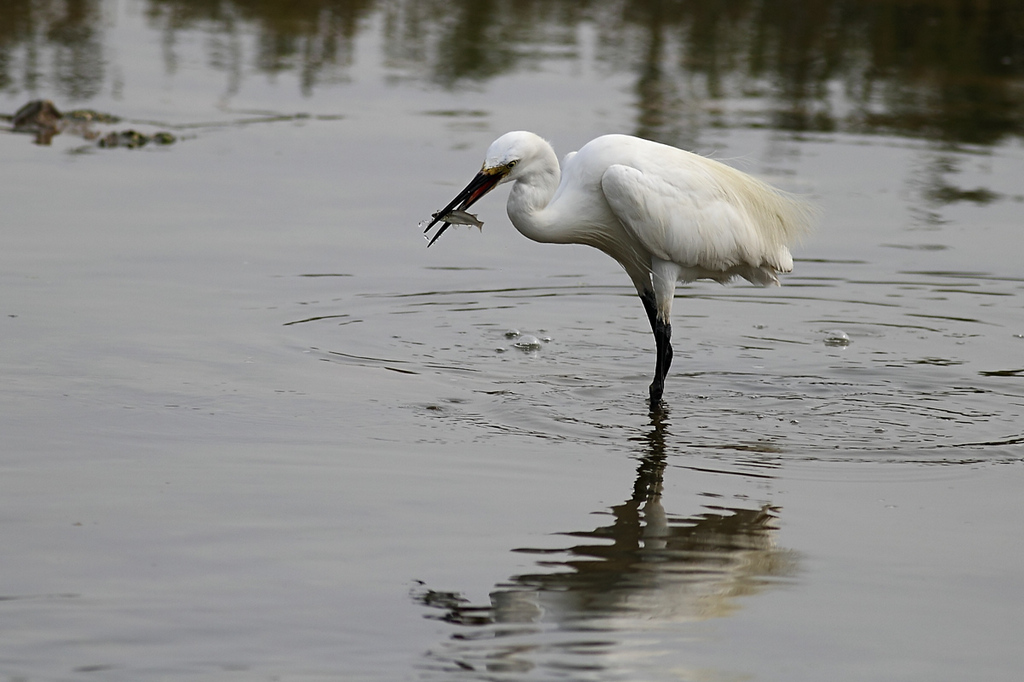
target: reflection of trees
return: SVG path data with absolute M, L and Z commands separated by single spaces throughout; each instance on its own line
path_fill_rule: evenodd
M 148 17 L 164 31 L 165 55 L 169 68 L 175 59 L 173 50 L 174 36 L 180 30 L 201 28 L 209 32 L 211 40 L 209 47 L 211 65 L 232 75 L 231 92 L 238 88 L 236 80 L 245 69 L 239 61 L 245 57 L 238 46 L 239 34 L 255 34 L 257 38 L 256 53 L 250 56 L 259 71 L 271 75 L 285 71 L 298 71 L 303 94 L 311 94 L 316 86 L 352 65 L 355 38 L 360 27 L 359 22 L 375 8 L 373 0 L 313 0 L 268 2 L 259 0 L 148 0 Z
M 601 33 L 612 36 L 638 28 L 630 42 L 606 38 L 607 44 L 620 47 L 620 60 L 632 60 L 631 67 L 640 80 L 656 70 L 682 84 L 691 97 L 713 101 L 755 97 L 763 101 L 753 119 L 707 117 L 706 123 L 732 126 L 748 124 L 797 131 L 820 130 L 885 131 L 959 141 L 986 143 L 1023 132 L 1024 98 L 1020 87 L 1024 69 L 1024 2 L 1008 0 L 1001 2 L 791 2 L 756 3 L 721 0 L 622 0 L 621 22 L 605 20 Z M 658 61 L 642 61 L 631 55 L 653 54 Z M 677 63 L 667 63 L 660 53 L 677 55 Z M 664 40 L 674 49 L 652 49 Z M 647 44 L 648 53 L 629 43 Z M 646 105 L 641 87 L 641 112 Z
M 497 0 L 149 0 L 144 5 L 150 20 L 164 32 L 166 67 L 173 70 L 175 35 L 181 30 L 206 30 L 209 63 L 238 80 L 246 62 L 265 74 L 297 70 L 304 93 L 327 81 L 342 79 L 354 60 L 353 44 L 359 31 L 381 28 L 386 62 L 395 74 L 455 89 L 552 60 L 580 60 L 582 42 L 594 33 L 596 58 L 603 68 L 634 74 L 637 101 L 637 133 L 685 144 L 693 129 L 708 125 L 759 126 L 798 131 L 881 131 L 986 144 L 1024 131 L 1024 0 L 955 0 L 939 3 L 920 0 L 863 3 L 850 0 L 754 2 L 750 0 L 521 0 L 513 4 Z M 0 88 L 34 89 L 42 62 L 52 64 L 55 96 L 84 99 L 99 91 L 103 80 L 101 0 L 9 0 L 0 4 Z M 255 54 L 242 54 L 238 37 L 256 34 Z M 758 106 L 736 106 L 741 100 Z M 376 14 L 382 22 L 365 21 Z
M 431 616 L 463 627 L 442 650 L 432 654 L 432 661 L 446 671 L 526 672 L 551 656 L 562 667 L 570 660 L 592 670 L 601 666 L 599 654 L 616 652 L 618 628 L 630 629 L 629 623 L 679 623 L 727 616 L 738 607 L 737 598 L 758 593 L 780 577 L 792 574 L 796 566 L 795 554 L 774 546 L 776 508 L 713 508 L 688 518 L 668 515 L 662 503 L 667 413 L 652 414 L 651 429 L 641 440 L 643 450 L 631 496 L 609 510 L 609 523 L 590 530 L 566 533 L 575 543 L 561 549 L 520 549 L 515 551 L 536 555 L 542 571 L 517 575 L 496 587 L 487 606 L 472 605 L 458 593 L 419 590 L 414 597 L 435 611 Z
M 385 50 L 394 63 L 414 70 L 429 80 L 450 88 L 483 81 L 501 74 L 529 68 L 543 59 L 552 58 L 551 48 L 574 48 L 576 40 L 575 26 L 584 18 L 579 10 L 586 3 L 547 2 L 540 0 L 523 0 L 513 3 L 490 0 L 435 0 L 426 2 L 393 2 L 385 4 Z
M 33 90 L 50 81 L 61 94 L 72 99 L 88 99 L 100 91 L 104 74 L 102 35 L 102 17 L 99 0 L 4 0 L 0 5 L 0 90 Z M 53 74 L 41 74 L 43 56 L 48 52 Z

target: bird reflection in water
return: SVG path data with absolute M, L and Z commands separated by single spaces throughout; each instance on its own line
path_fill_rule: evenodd
M 705 511 L 685 518 L 667 513 L 662 501 L 668 410 L 652 411 L 650 429 L 637 441 L 644 444 L 631 496 L 604 513 L 611 516 L 611 523 L 590 530 L 562 533 L 578 542 L 562 549 L 518 549 L 514 551 L 538 556 L 538 572 L 517 575 L 496 586 L 487 605 L 474 605 L 459 593 L 434 591 L 421 584 L 412 594 L 417 601 L 431 610 L 427 617 L 463 626 L 442 647 L 428 653 L 428 669 L 440 673 L 517 674 L 540 668 L 588 671 L 603 669 L 602 654 L 622 662 L 623 635 L 642 628 L 646 637 L 660 624 L 693 623 L 727 616 L 741 606 L 737 598 L 753 595 L 797 571 L 797 553 L 774 546 L 778 508 L 768 505 L 752 508 L 704 507 Z

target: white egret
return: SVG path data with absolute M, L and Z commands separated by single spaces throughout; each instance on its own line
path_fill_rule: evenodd
M 441 223 L 429 246 L 453 223 L 461 222 L 461 213 L 502 182 L 514 182 L 507 203 L 507 215 L 520 233 L 537 242 L 584 244 L 599 249 L 619 262 L 631 279 L 647 313 L 656 342 L 656 370 L 649 390 L 652 408 L 660 403 L 672 358 L 671 311 L 676 284 L 705 278 L 725 283 L 737 275 L 759 285 L 778 284 L 777 273 L 791 272 L 793 263 L 788 245 L 809 228 L 814 210 L 804 202 L 728 165 L 666 145 L 626 135 L 604 135 L 566 156 L 561 170 L 552 145 L 532 132 L 516 131 L 504 134 L 490 145 L 481 170 L 444 210 L 436 212 L 424 232 Z

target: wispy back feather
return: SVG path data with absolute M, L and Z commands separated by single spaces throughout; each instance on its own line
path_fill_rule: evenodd
M 812 231 L 819 214 L 816 207 L 800 197 L 784 191 L 728 165 L 706 157 L 696 157 L 705 162 L 705 167 L 737 205 L 741 206 L 758 227 L 762 237 L 771 246 L 789 246 Z

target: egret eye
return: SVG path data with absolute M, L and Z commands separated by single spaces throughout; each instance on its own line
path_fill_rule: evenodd
M 508 161 L 507 167 L 510 171 L 518 162 L 518 160 L 513 160 L 509 162 Z

